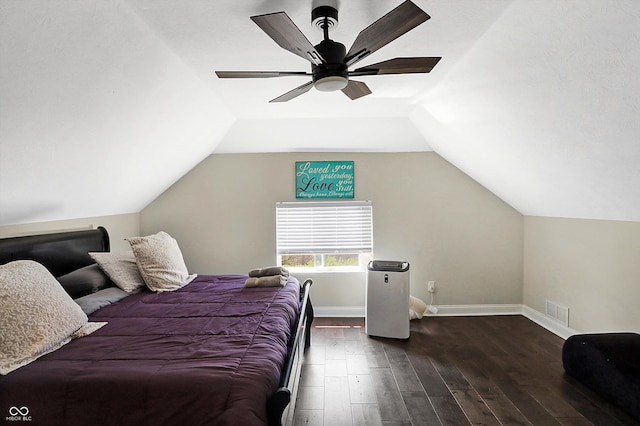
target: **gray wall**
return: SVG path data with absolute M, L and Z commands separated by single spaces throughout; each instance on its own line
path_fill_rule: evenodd
M 640 298 L 640 223 L 574 219 L 525 217 L 525 236 L 524 291 L 523 304 L 543 313 L 545 299 L 567 306 L 569 310 L 569 327 L 579 332 L 631 331 L 640 332 L 640 310 L 637 305 Z
M 386 154 L 337 154 L 214 155 L 209 157 L 140 213 L 84 218 L 0 227 L 0 238 L 102 225 L 109 230 L 114 252 L 129 249 L 124 237 L 147 234 L 163 229 L 177 237 L 190 270 L 205 273 L 244 273 L 251 268 L 275 263 L 275 202 L 294 200 L 294 162 L 302 160 L 354 160 L 356 170 L 356 198 L 373 200 L 375 257 L 408 260 L 411 264 L 412 294 L 426 300 L 426 280 L 436 280 L 435 305 L 522 304 L 543 313 L 545 298 L 569 307 L 569 328 L 581 332 L 614 331 L 640 331 L 640 311 L 635 304 L 640 297 L 640 223 L 557 218 L 523 217 L 434 153 Z M 365 273 L 321 273 L 312 275 L 314 304 L 336 314 L 356 314 L 364 303 Z
M 433 152 L 391 154 L 349 153 L 304 153 L 211 155 L 141 212 L 141 233 L 148 234 L 164 229 L 178 240 L 190 271 L 202 273 L 245 273 L 251 268 L 275 264 L 275 202 L 295 200 L 294 161 L 355 161 L 355 199 L 373 201 L 374 257 L 380 259 L 407 260 L 411 265 L 411 294 L 427 301 L 426 281 L 436 280 L 435 304 L 516 304 L 522 302 L 523 216 Z M 364 306 L 366 274 L 362 273 L 323 273 L 309 274 L 314 280 L 312 292 L 315 306 L 336 313 L 355 313 Z

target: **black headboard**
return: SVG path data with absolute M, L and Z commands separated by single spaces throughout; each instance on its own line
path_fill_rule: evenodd
M 34 260 L 44 265 L 52 274 L 57 277 L 95 262 L 87 252 L 107 252 L 111 249 L 107 230 L 103 227 L 99 227 L 93 230 L 72 231 L 57 233 L 26 236 L 0 239 L 0 265 L 16 260 Z

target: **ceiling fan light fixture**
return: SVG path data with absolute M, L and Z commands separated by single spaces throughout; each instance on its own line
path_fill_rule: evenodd
M 314 82 L 314 86 L 317 90 L 325 92 L 337 91 L 343 89 L 347 86 L 348 82 L 348 78 L 341 76 L 328 76 L 319 79 Z

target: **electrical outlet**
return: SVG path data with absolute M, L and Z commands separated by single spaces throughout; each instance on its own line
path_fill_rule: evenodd
M 435 292 L 435 281 L 428 281 L 428 284 L 427 289 L 429 293 L 431 293 Z

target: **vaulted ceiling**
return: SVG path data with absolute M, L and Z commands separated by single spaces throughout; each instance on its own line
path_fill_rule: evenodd
M 361 77 L 374 93 L 353 102 L 341 93 L 323 93 L 313 90 L 287 103 L 273 104 L 267 102 L 306 81 L 298 76 L 267 79 L 217 79 L 213 70 L 266 70 L 309 71 L 309 63 L 277 46 L 249 17 L 284 10 L 314 45 L 322 39 L 322 32 L 310 24 L 311 0 L 106 0 L 0 0 L 0 225 L 137 212 L 211 153 L 342 151 L 361 152 L 435 151 L 525 215 L 640 221 L 640 31 L 640 2 L 633 0 L 413 0 L 432 18 L 362 61 L 358 66 L 400 56 L 443 56 L 430 74 Z M 331 38 L 349 47 L 359 32 L 402 1 L 341 0 L 338 26 L 330 31 Z

